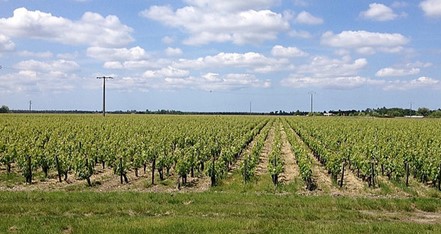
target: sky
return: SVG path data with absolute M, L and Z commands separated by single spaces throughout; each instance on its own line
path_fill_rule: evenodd
M 312 97 L 314 111 L 342 110 L 387 107 L 413 108 L 426 107 L 433 109 L 441 108 L 441 0 L 401 1 L 249 0 L 245 1 L 229 0 L 129 0 L 125 1 L 107 0 L 0 0 L 0 105 L 6 105 L 11 109 L 28 109 L 31 100 L 33 110 L 102 110 L 102 81 L 98 76 L 112 76 L 106 83 L 106 110 L 159 110 L 245 112 L 296 111 L 309 111 Z

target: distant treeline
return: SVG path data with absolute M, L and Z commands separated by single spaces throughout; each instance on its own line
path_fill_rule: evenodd
M 391 118 L 396 117 L 417 116 L 424 117 L 441 118 L 441 109 L 433 110 L 423 107 L 416 110 L 399 108 L 389 108 L 383 107 L 374 109 L 369 108 L 365 110 L 331 110 L 327 112 L 316 112 L 312 113 L 298 110 L 296 111 L 287 112 L 282 110 L 267 112 L 192 112 L 188 112 L 173 110 L 158 110 L 154 111 L 150 110 L 140 111 L 136 110 L 118 111 L 111 111 L 105 112 L 111 114 L 162 114 L 185 115 L 267 115 L 290 116 L 309 116 L 307 115 L 321 116 L 325 115 L 330 116 L 367 116 Z M 11 110 L 6 106 L 3 105 L 0 109 L 0 113 L 38 113 L 45 114 L 43 113 L 66 114 L 101 114 L 101 111 L 68 110 Z
M 342 116 L 363 116 L 384 117 L 396 117 L 417 116 L 428 117 L 441 118 L 441 109 L 433 110 L 423 107 L 416 110 L 411 109 L 395 108 L 389 108 L 383 107 L 381 108 L 372 109 L 370 108 L 362 111 L 356 110 L 337 110 L 339 111 L 332 110 L 324 114 Z

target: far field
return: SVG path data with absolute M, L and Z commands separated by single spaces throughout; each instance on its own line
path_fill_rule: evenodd
M 78 233 L 161 232 L 166 233 L 211 232 L 231 233 L 280 232 L 368 233 L 377 232 L 407 233 L 426 232 L 441 232 L 441 121 L 422 119 L 392 119 L 313 117 L 221 116 L 110 115 L 104 118 L 96 115 L 8 115 L 0 115 L 0 232 L 37 233 L 43 228 L 50 233 Z

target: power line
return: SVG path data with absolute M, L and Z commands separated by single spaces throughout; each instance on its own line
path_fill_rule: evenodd
M 103 81 L 103 109 L 102 111 L 104 117 L 105 115 L 105 88 L 106 80 L 109 79 L 113 79 L 113 77 L 107 76 L 109 77 L 103 76 L 101 77 L 97 77 L 97 79 L 102 79 Z

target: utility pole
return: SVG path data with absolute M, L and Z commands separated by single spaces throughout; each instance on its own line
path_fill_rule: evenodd
M 104 117 L 105 115 L 105 88 L 106 80 L 109 79 L 113 79 L 113 77 L 107 76 L 109 77 L 103 76 L 101 77 L 97 77 L 97 79 L 103 79 L 103 109 L 102 111 Z
M 310 95 L 310 113 L 313 114 L 313 98 L 314 94 L 317 94 L 313 91 L 311 91 L 307 93 Z

